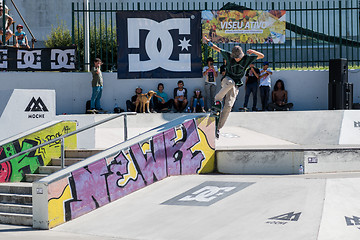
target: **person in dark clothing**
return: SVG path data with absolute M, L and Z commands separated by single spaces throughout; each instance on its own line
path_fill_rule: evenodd
M 253 104 L 252 111 L 257 111 L 256 104 L 257 106 L 257 99 L 258 83 L 260 72 L 261 71 L 257 68 L 255 66 L 252 62 L 244 75 L 246 76 L 245 91 L 244 110 L 247 110 L 247 107 L 250 94 L 252 93 L 253 97 Z
M 214 50 L 221 53 L 221 54 L 226 61 L 226 68 L 225 77 L 222 79 L 220 91 L 216 94 L 215 99 L 215 103 L 212 108 L 215 111 L 221 111 L 217 127 L 217 131 L 216 135 L 218 138 L 219 131 L 224 125 L 231 111 L 234 104 L 239 91 L 239 87 L 243 85 L 241 78 L 243 77 L 248 66 L 257 59 L 261 59 L 265 56 L 261 53 L 252 49 L 248 49 L 246 54 L 244 54 L 242 48 L 238 46 L 233 47 L 232 52 L 222 49 L 214 44 L 208 39 L 206 37 L 202 37 L 209 47 L 210 47 Z M 224 100 L 224 107 L 222 108 L 221 100 Z
M 127 112 L 134 112 L 136 107 L 136 100 L 139 94 L 140 95 L 142 93 L 142 89 L 139 85 L 135 90 L 135 96 L 134 94 L 131 98 L 131 100 L 127 100 L 126 102 Z M 139 107 L 137 112 L 140 112 L 140 108 Z

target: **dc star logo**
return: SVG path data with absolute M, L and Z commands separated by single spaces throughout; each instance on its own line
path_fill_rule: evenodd
M 157 11 L 145 12 L 137 11 L 133 12 L 125 11 L 120 11 L 117 15 L 119 52 L 118 55 L 118 78 L 160 78 L 201 77 L 201 51 L 200 47 L 201 29 L 200 25 L 201 19 L 200 12 L 195 11 L 189 12 L 177 12 Z

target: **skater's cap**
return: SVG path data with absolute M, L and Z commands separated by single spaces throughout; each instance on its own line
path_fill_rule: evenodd
M 16 27 L 16 29 L 21 28 L 25 28 L 20 24 L 19 23 Z
M 269 65 L 269 62 L 265 61 L 263 64 L 265 67 L 265 65 Z
M 137 86 L 136 89 L 141 89 L 141 90 L 143 89 L 139 86 Z
M 233 47 L 231 55 L 232 58 L 242 58 L 244 55 L 242 48 L 240 46 L 237 46 Z
M 197 88 L 196 90 L 195 88 L 195 92 L 201 92 L 201 90 Z

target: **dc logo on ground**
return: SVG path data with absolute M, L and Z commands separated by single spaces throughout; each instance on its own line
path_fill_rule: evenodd
M 167 205 L 176 205 L 197 206 L 209 206 L 234 194 L 254 184 L 253 182 L 229 182 L 211 181 L 207 181 L 174 197 L 162 203 L 162 204 Z
M 143 11 L 118 11 L 117 16 L 118 56 L 118 78 L 122 79 L 143 78 L 182 78 L 201 77 L 202 68 L 201 63 L 201 11 L 151 11 L 147 12 Z
M 65 50 L 57 49 L 52 49 L 51 52 L 51 69 L 63 69 L 61 68 L 68 69 L 74 69 L 75 67 L 75 62 L 74 64 L 75 58 L 75 49 L 69 49 Z
M 179 54 L 179 60 L 170 60 L 170 57 L 173 51 L 174 43 L 172 36 L 169 31 L 174 29 L 178 29 L 180 34 L 190 34 L 190 19 L 188 18 L 169 19 L 159 22 L 150 19 L 140 18 L 132 18 L 128 20 L 128 47 L 136 49 L 140 47 L 140 38 L 139 36 L 140 30 L 148 30 L 149 32 L 145 40 L 145 50 L 150 60 L 140 61 L 140 54 L 129 54 L 129 72 L 149 71 L 157 69 L 159 67 L 169 71 L 191 71 L 191 54 Z M 190 40 L 184 37 L 183 41 L 179 39 L 182 50 L 187 50 L 191 47 Z M 160 51 L 157 46 L 159 40 L 161 45 Z

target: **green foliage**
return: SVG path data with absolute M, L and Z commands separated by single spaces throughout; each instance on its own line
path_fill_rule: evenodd
M 208 46 L 207 44 L 202 44 L 201 47 L 202 56 L 202 60 L 203 66 L 205 66 L 207 65 L 206 61 L 208 57 L 212 57 L 213 58 L 215 63 L 219 61 L 218 53 L 216 51 L 209 47 Z
M 98 24 L 97 23 L 96 28 L 94 23 L 90 23 L 90 60 L 92 65 L 92 59 L 99 58 L 104 62 L 103 70 L 116 70 L 117 54 L 116 27 L 105 26 L 105 21 L 102 21 L 102 25 Z M 47 36 L 47 40 L 45 42 L 45 47 L 64 47 L 73 45 L 72 38 L 70 32 L 67 28 L 63 21 L 56 28 L 52 27 L 51 34 Z M 74 43 L 77 47 L 77 51 L 80 70 L 84 70 L 84 26 L 81 24 L 75 23 L 74 34 Z
M 70 32 L 67 28 L 65 23 L 63 22 L 65 21 L 61 21 L 61 23 L 55 29 L 53 25 L 52 28 L 50 35 L 47 36 L 47 40 L 45 40 L 45 46 L 48 48 L 58 47 L 71 46 L 72 44 L 72 42 Z

